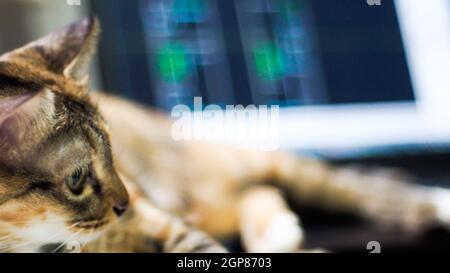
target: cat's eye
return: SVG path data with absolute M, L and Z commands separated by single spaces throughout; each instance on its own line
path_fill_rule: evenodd
M 67 177 L 66 177 L 65 181 L 67 186 L 72 193 L 76 195 L 80 195 L 83 191 L 86 181 L 89 176 L 89 169 L 87 168 L 81 168 L 76 170 L 73 174 Z

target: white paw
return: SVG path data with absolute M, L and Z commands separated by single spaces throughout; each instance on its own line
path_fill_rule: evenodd
M 258 249 L 259 252 L 294 252 L 299 250 L 302 244 L 303 240 L 303 233 L 300 227 L 298 219 L 294 214 L 288 212 L 282 214 L 276 215 L 272 220 L 270 224 L 261 238 L 260 245 Z
M 436 216 L 438 220 L 439 221 L 447 225 L 450 225 L 450 191 L 446 189 L 437 188 L 432 194 L 432 199 L 434 204 L 436 208 Z

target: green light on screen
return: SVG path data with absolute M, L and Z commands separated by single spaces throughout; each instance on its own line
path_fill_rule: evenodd
M 259 46 L 255 48 L 253 53 L 255 62 L 256 70 L 257 74 L 262 78 L 266 80 L 276 80 L 285 74 L 286 68 L 284 53 L 277 47 L 272 43 L 267 43 Z
M 183 45 L 177 43 L 169 42 L 160 49 L 158 53 L 158 61 L 159 69 L 161 76 L 165 81 L 172 82 L 180 82 L 184 80 L 187 76 L 189 71 L 186 50 Z

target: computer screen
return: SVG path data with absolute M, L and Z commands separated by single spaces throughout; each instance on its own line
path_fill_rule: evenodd
M 437 137 L 434 130 L 424 133 L 430 122 L 417 116 L 423 112 L 424 93 L 417 84 L 417 66 L 413 59 L 419 55 L 408 33 L 415 9 L 420 9 L 423 3 L 412 6 L 401 0 L 366 1 L 342 0 L 338 1 L 312 0 L 169 0 L 107 1 L 92 1 L 93 9 L 104 23 L 103 38 L 100 52 L 105 89 L 117 92 L 129 98 L 170 112 L 175 105 L 184 104 L 193 108 L 194 97 L 201 97 L 204 105 L 277 105 L 281 107 L 280 131 L 282 148 L 313 151 L 335 151 L 344 152 L 356 149 L 370 149 L 377 147 L 413 145 L 427 143 L 446 143 L 450 138 L 450 134 L 440 132 Z M 446 17 L 450 12 L 449 3 L 444 0 L 433 0 L 427 8 L 444 10 Z M 446 83 L 442 83 L 434 89 L 446 89 Z M 448 30 L 448 25 L 440 23 L 441 30 Z
M 222 1 L 218 0 L 141 0 L 134 3 L 116 3 L 117 23 L 112 25 L 129 35 L 142 35 L 144 51 L 132 52 L 136 42 L 133 38 L 124 41 L 126 59 L 141 56 L 144 60 L 150 82 L 150 88 L 146 88 L 146 92 L 151 92 L 153 99 L 144 101 L 167 110 L 179 103 L 192 103 L 192 96 L 202 96 L 207 103 L 226 104 L 275 104 L 285 106 L 400 101 L 413 101 L 414 97 L 409 76 L 398 22 L 393 1 L 385 1 L 382 8 L 370 8 L 365 1 L 347 1 L 264 0 Z M 103 11 L 102 1 L 93 1 Z M 119 41 L 104 41 L 105 46 Z M 136 12 L 125 12 L 134 8 L 129 6 L 135 6 Z

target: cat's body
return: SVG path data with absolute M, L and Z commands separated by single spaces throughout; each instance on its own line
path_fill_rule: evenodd
M 112 144 L 116 157 L 117 169 L 123 176 L 122 180 L 134 182 L 149 201 L 157 207 L 181 217 L 189 223 L 217 238 L 241 235 L 248 251 L 295 251 L 301 248 L 303 234 L 296 215 L 291 212 L 282 197 L 288 193 L 295 200 L 301 200 L 330 210 L 352 212 L 382 225 L 397 226 L 411 231 L 447 221 L 443 198 L 449 193 L 444 190 L 410 185 L 402 174 L 388 169 L 381 169 L 370 173 L 348 168 L 335 168 L 323 162 L 279 152 L 265 152 L 241 150 L 201 141 L 176 142 L 170 136 L 171 121 L 159 113 L 119 98 L 101 94 L 93 94 L 110 128 Z M 285 190 L 284 195 L 280 194 L 279 189 Z
M 204 252 L 225 250 L 211 236 L 217 238 L 240 235 L 247 251 L 297 251 L 301 249 L 304 235 L 297 215 L 290 211 L 279 189 L 286 190 L 293 198 L 335 210 L 348 211 L 385 225 L 397 225 L 410 230 L 418 230 L 433 224 L 450 224 L 450 194 L 448 190 L 415 186 L 403 182 L 403 178 L 381 172 L 368 174 L 349 169 L 334 168 L 322 162 L 279 152 L 244 151 L 200 141 L 176 142 L 170 136 L 171 122 L 167 117 L 125 100 L 99 93 L 88 94 L 86 82 L 79 79 L 81 69 L 86 62 L 97 34 L 97 24 L 91 17 L 40 41 L 0 57 L 0 135 L 2 139 L 0 162 L 0 251 L 39 251 L 47 244 L 55 244 L 74 239 L 83 243 L 82 251 L 93 252 L 141 251 Z M 54 221 L 67 233 L 50 238 Z M 115 216 L 122 216 L 127 206 L 128 200 L 121 181 L 129 192 L 130 208 L 121 221 L 117 222 Z

